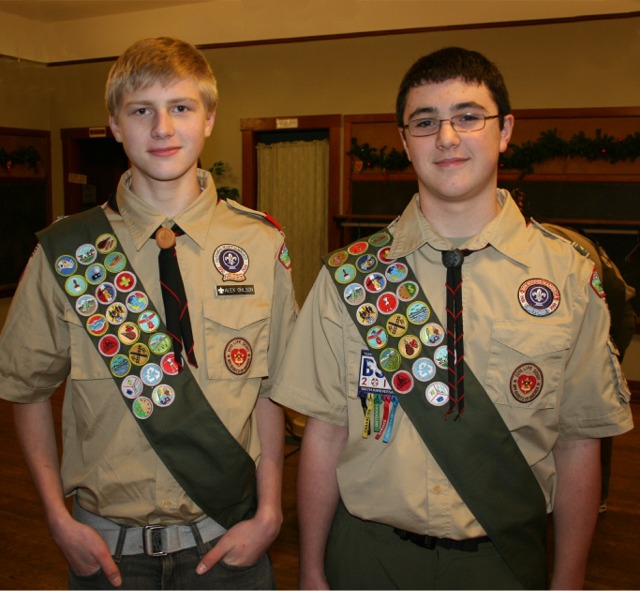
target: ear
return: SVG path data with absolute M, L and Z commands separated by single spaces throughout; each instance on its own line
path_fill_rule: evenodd
M 406 137 L 405 134 L 406 130 L 405 128 L 401 128 L 399 127 L 398 129 L 405 152 L 410 162 L 412 161 L 411 155 L 406 141 Z
M 116 140 L 120 143 L 122 143 L 122 133 L 120 128 L 117 122 L 117 118 L 111 115 L 109 117 L 109 126 Z
M 209 137 L 211 134 L 214 126 L 216 114 L 216 110 L 215 108 L 206 116 L 205 125 L 205 137 Z
M 515 121 L 513 114 L 507 114 L 504 119 L 504 123 L 502 128 L 500 131 L 500 153 L 505 152 L 508 146 L 513 130 Z

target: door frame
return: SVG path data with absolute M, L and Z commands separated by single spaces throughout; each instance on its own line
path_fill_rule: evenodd
M 336 217 L 340 212 L 340 183 L 342 115 L 320 115 L 316 116 L 299 116 L 255 118 L 241 119 L 240 126 L 242 137 L 242 201 L 245 206 L 257 209 L 257 150 L 258 136 L 260 132 L 303 130 L 327 130 L 329 135 L 329 170 L 327 216 L 328 225 L 328 243 L 329 251 L 338 248 L 341 235 L 339 227 L 335 222 Z

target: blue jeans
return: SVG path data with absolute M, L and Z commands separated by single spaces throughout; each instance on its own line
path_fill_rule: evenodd
M 266 554 L 255 564 L 244 567 L 233 567 L 220 562 L 203 575 L 196 574 L 195 570 L 201 559 L 215 544 L 217 540 L 163 556 L 152 557 L 145 554 L 118 556 L 113 556 L 120 570 L 123 582 L 120 588 L 113 587 L 106 578 L 101 570 L 89 576 L 79 576 L 69 571 L 69 589 L 211 589 L 235 590 L 240 589 L 275 589 L 275 579 L 270 559 Z

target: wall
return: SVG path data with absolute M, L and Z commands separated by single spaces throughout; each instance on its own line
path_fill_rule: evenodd
M 201 161 L 208 167 L 217 159 L 230 163 L 232 175 L 239 179 L 241 171 L 240 119 L 254 117 L 340 113 L 345 114 L 388 112 L 393 110 L 396 90 L 403 73 L 416 58 L 434 49 L 450 44 L 458 44 L 484 52 L 500 66 L 508 83 L 514 108 L 635 106 L 640 104 L 640 78 L 634 74 L 640 65 L 640 17 L 549 25 L 541 25 L 380 36 L 212 49 L 204 51 L 218 77 L 221 99 L 213 137 L 206 144 Z M 60 128 L 106 125 L 107 119 L 102 100 L 104 83 L 111 62 L 58 66 L 48 68 L 50 118 L 52 134 L 54 210 L 60 214 L 62 205 L 61 155 L 59 133 Z M 12 115 L 4 110 L 0 112 L 0 126 L 9 125 Z
M 346 114 L 389 112 L 393 110 L 397 85 L 404 72 L 417 57 L 444 45 L 457 44 L 484 52 L 500 66 L 508 83 L 514 108 L 604 107 L 640 105 L 640 17 L 549 25 L 537 25 L 407 34 L 212 49 L 204 51 L 219 79 L 221 101 L 213 137 L 207 143 L 201 160 L 206 168 L 218 159 L 228 162 L 238 185 L 241 172 L 240 118 L 341 113 Z M 0 59 L 0 126 L 52 129 L 54 216 L 62 213 L 62 161 L 60 139 L 60 128 L 106 125 L 107 119 L 103 104 L 103 87 L 111 62 L 45 67 L 36 64 Z M 624 361 L 630 379 L 640 380 L 640 341 L 637 336 Z

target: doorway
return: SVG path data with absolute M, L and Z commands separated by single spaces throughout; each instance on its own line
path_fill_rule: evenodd
M 64 198 L 64 214 L 68 215 L 80 212 L 105 202 L 116 189 L 121 176 L 129 167 L 128 159 L 121 144 L 116 141 L 108 127 L 98 127 L 94 128 L 70 128 L 61 130 L 63 150 Z
M 297 300 L 301 306 L 321 267 L 321 256 L 333 248 L 339 239 L 334 217 L 339 213 L 341 115 L 241 120 L 243 147 L 243 204 L 254 209 L 268 212 L 283 226 L 289 251 L 293 262 L 292 271 Z

